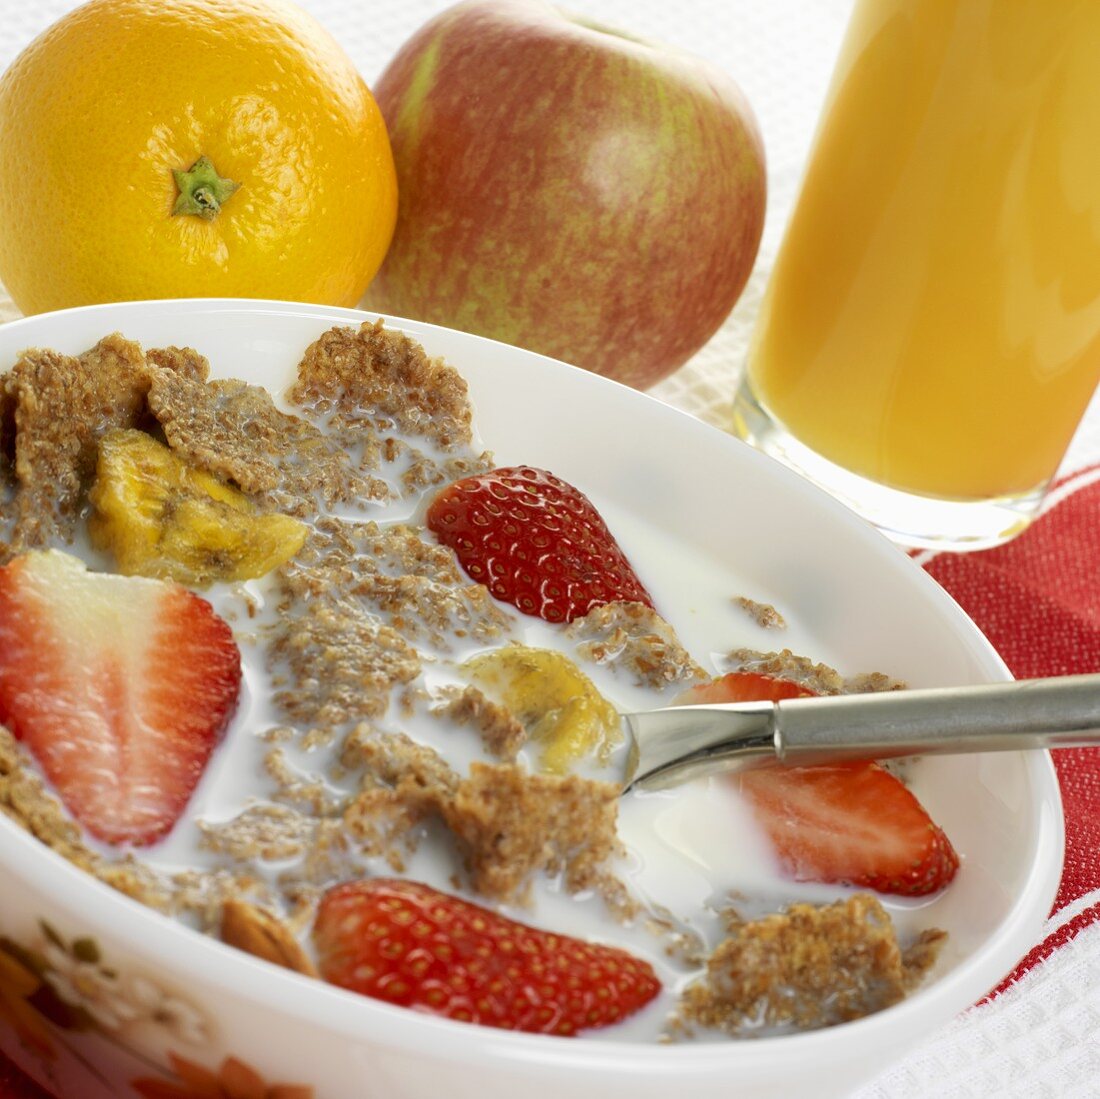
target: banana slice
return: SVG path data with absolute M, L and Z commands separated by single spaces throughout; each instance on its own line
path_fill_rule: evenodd
M 606 764 L 612 748 L 622 740 L 621 720 L 617 710 L 605 700 L 588 677 L 565 656 L 555 651 L 517 645 L 475 656 L 462 665 L 477 686 L 499 699 L 525 727 L 530 741 L 542 743 L 540 766 L 545 771 L 557 774 L 566 773 L 575 761 L 593 755 Z
M 111 552 L 122 574 L 172 579 L 191 586 L 205 586 L 216 580 L 241 580 L 260 577 L 297 554 L 309 530 L 304 523 L 282 514 L 262 513 L 243 493 L 186 464 L 156 439 L 138 430 L 123 429 L 110 432 L 100 440 L 96 481 L 89 495 L 94 511 L 88 525 L 94 547 Z

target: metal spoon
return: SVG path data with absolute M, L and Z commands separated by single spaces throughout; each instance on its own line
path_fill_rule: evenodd
M 683 706 L 625 715 L 632 737 L 623 790 L 666 788 L 706 774 L 777 764 L 802 765 L 853 759 L 879 759 L 919 754 L 945 754 L 1100 745 L 1100 673 L 972 686 L 801 698 L 781 701 Z

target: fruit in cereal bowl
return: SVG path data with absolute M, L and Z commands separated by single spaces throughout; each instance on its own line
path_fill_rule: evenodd
M 826 765 L 767 768 L 745 772 L 734 779 L 788 874 L 801 880 L 843 882 L 885 893 L 918 896 L 937 893 L 952 881 L 959 867 L 958 856 L 942 829 L 936 825 L 903 781 L 874 761 L 851 761 Z M 803 681 L 742 670 L 730 672 L 689 689 L 677 702 L 681 704 L 740 702 L 755 700 L 775 701 L 814 694 Z
M 540 931 L 417 882 L 379 878 L 336 885 L 321 900 L 313 932 L 325 980 L 366 995 L 456 1019 L 527 1032 L 571 1036 L 582 1030 L 613 1025 L 651 1002 L 661 988 L 650 966 L 621 950 Z
M 82 557 L 91 572 L 117 572 L 112 556 L 83 538 L 99 440 L 115 429 L 151 431 L 183 459 L 246 494 L 261 514 L 285 514 L 310 527 L 304 545 L 263 577 L 213 581 L 201 593 L 233 631 L 244 671 L 240 702 L 181 817 L 162 840 L 142 847 L 93 841 L 53 795 L 48 780 L 15 737 L 0 738 L 0 870 L 19 886 L 0 901 L 0 947 L 34 1005 L 70 1005 L 22 1016 L 23 1043 L 0 1015 L 0 1046 L 46 1082 L 64 1079 L 71 1095 L 127 1094 L 133 1080 L 173 1082 L 244 1073 L 315 1096 L 364 1094 L 364 1063 L 383 1095 L 434 1096 L 444 1072 L 457 1096 L 630 1093 L 653 1099 L 677 1085 L 717 1099 L 735 1078 L 748 1096 L 789 1094 L 827 1079 L 840 1095 L 997 983 L 1027 949 L 1050 907 L 1061 855 L 1056 784 L 1043 755 L 916 760 L 899 780 L 958 851 L 958 873 L 918 903 L 870 885 L 793 881 L 749 807 L 726 780 L 622 797 L 613 779 L 620 746 L 598 744 L 541 768 L 544 739 L 501 689 L 474 676 L 478 658 L 520 647 L 557 653 L 620 713 L 654 706 L 732 673 L 767 676 L 764 650 L 804 653 L 834 689 L 853 689 L 875 671 L 918 686 L 1002 679 L 1006 673 L 975 629 L 920 571 L 841 507 L 751 450 L 637 393 L 507 346 L 410 322 L 312 306 L 224 301 L 110 306 L 36 318 L 0 331 L 0 540 L 10 561 L 21 561 L 35 538 Z M 545 621 L 491 595 L 423 521 L 431 501 L 453 483 L 523 466 L 548 472 L 589 499 L 649 598 L 598 604 L 568 622 Z M 472 1020 L 486 997 L 465 971 L 431 967 L 464 947 L 432 926 L 456 914 L 491 931 L 469 948 L 482 960 L 528 940 L 578 942 L 633 976 L 636 994 L 600 980 L 618 1015 L 586 1008 L 576 1037 L 509 1031 L 521 1012 L 507 998 L 488 1005 L 504 1025 L 474 1023 L 401 1000 L 400 981 L 431 973 L 448 1004 L 466 995 Z M 44 459 L 27 432 L 28 384 L 75 371 L 95 347 L 96 384 L 119 382 L 116 423 L 90 423 L 44 500 L 19 472 Z M 736 1005 L 713 994 L 763 944 L 822 943 L 821 964 L 788 1017 L 775 1010 L 793 989 L 785 947 L 757 977 L 766 998 Z M 333 925 L 365 984 L 357 991 L 324 981 Z M 375 893 L 386 918 L 327 920 L 338 897 Z M 553 981 L 530 980 L 533 1019 L 565 1011 Z M 841 986 L 839 972 L 869 942 L 882 965 Z M 567 973 L 571 946 L 517 963 Z M 744 611 L 743 599 L 781 611 L 782 635 Z M 158 1030 L 156 1003 L 170 1003 L 188 1025 Z M 422 922 L 401 898 L 411 892 L 436 916 Z M 203 359 L 214 382 L 180 366 Z M 826 1001 L 845 1005 L 839 1018 L 821 1012 Z
M 485 584 L 494 596 L 550 622 L 567 622 L 584 615 L 594 607 L 612 602 L 651 602 L 648 595 L 596 509 L 581 492 L 545 471 L 521 467 L 513 469 L 498 469 L 453 482 L 434 496 L 426 514 L 426 523 L 440 541 L 452 548 L 467 574 Z
M 176 584 L 88 572 L 80 559 L 56 549 L 25 552 L 0 569 L 0 724 L 29 749 L 74 819 L 95 839 L 111 844 L 148 845 L 162 838 L 178 821 L 236 707 L 241 681 L 240 655 L 229 626 L 199 596 Z

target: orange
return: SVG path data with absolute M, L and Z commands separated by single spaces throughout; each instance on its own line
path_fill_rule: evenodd
M 283 0 L 93 0 L 50 27 L 20 55 L 0 80 L 0 277 L 24 313 L 106 301 L 174 297 L 265 297 L 354 306 L 384 258 L 396 217 L 397 185 L 385 123 L 365 83 L 341 48 L 309 15 Z

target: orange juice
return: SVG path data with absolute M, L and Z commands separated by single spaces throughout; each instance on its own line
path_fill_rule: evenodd
M 1043 485 L 1055 471 L 1100 375 L 1100 0 L 860 0 L 853 15 L 797 205 L 772 276 L 749 356 L 749 381 L 756 399 L 794 438 L 836 464 L 892 488 L 959 501 L 1019 494 Z

